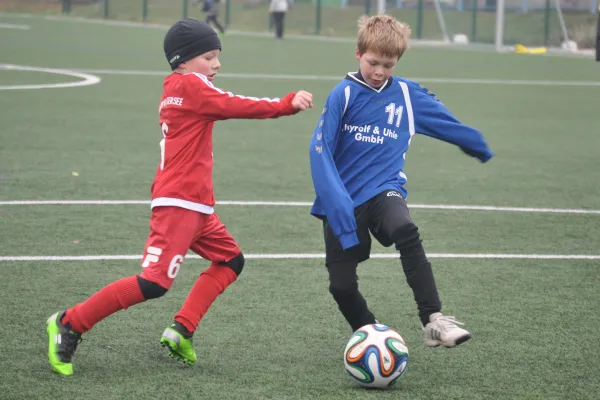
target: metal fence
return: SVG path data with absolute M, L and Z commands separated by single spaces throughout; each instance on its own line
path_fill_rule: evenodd
M 202 19 L 206 17 L 202 10 L 202 0 L 0 0 L 0 10 L 54 14 L 67 14 L 80 17 L 113 19 L 129 21 L 143 21 L 170 24 L 183 17 Z M 376 13 L 376 0 L 290 0 L 291 6 L 285 17 L 285 34 L 317 34 L 327 36 L 353 37 L 356 33 L 357 22 L 361 15 Z M 504 39 L 505 44 L 522 43 L 526 45 L 560 45 L 564 39 L 556 9 L 550 0 L 506 0 Z M 444 23 L 450 37 L 456 34 L 466 35 L 471 42 L 494 43 L 496 0 L 441 0 L 441 7 Z M 441 40 L 443 36 L 433 0 L 387 0 L 386 12 L 411 25 L 415 39 Z M 252 31 L 268 31 L 273 28 L 268 10 L 270 0 L 222 0 L 220 19 L 230 29 Z M 560 4 L 570 39 L 574 40 L 582 47 L 593 47 L 595 43 L 596 27 L 596 12 L 599 0 L 562 0 Z

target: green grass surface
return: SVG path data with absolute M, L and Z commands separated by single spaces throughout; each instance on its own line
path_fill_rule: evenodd
M 97 325 L 77 350 L 74 376 L 66 379 L 51 374 L 46 365 L 43 320 L 58 308 L 77 301 L 100 285 L 138 271 L 137 262 L 97 262 L 89 265 L 45 263 L 9 263 L 2 266 L 11 272 L 4 278 L 5 292 L 20 293 L 19 297 L 4 298 L 1 314 L 5 332 L 27 332 L 26 338 L 9 339 L 1 362 L 4 378 L 0 382 L 4 399 L 43 398 L 49 393 L 63 397 L 94 399 L 140 398 L 305 399 L 367 399 L 465 399 L 558 399 L 563 398 L 594 399 L 598 391 L 597 330 L 600 323 L 597 313 L 589 312 L 597 306 L 598 264 L 585 262 L 554 263 L 501 261 L 437 261 L 435 270 L 446 308 L 459 311 L 474 334 L 474 339 L 459 349 L 425 349 L 410 295 L 397 264 L 376 260 L 361 269 L 361 286 L 377 316 L 391 325 L 400 327 L 411 351 L 408 371 L 394 391 L 368 391 L 357 388 L 344 374 L 341 353 L 350 333 L 327 294 L 325 272 L 319 261 L 257 261 L 248 264 L 248 271 L 217 301 L 194 336 L 200 362 L 190 369 L 172 361 L 158 344 L 160 334 L 180 305 L 203 264 L 188 261 L 171 291 L 162 300 L 137 306 Z
M 144 399 L 173 398 L 246 399 L 594 399 L 600 391 L 598 291 L 600 287 L 600 266 L 598 260 L 498 260 L 432 259 L 445 311 L 465 322 L 475 339 L 454 350 L 424 348 L 411 294 L 396 259 L 373 259 L 360 267 L 360 285 L 378 319 L 399 330 L 408 342 L 410 360 L 407 373 L 392 391 L 360 390 L 344 373 L 342 352 L 350 333 L 328 293 L 323 260 L 248 260 L 242 277 L 216 301 L 194 336 L 200 363 L 188 369 L 170 359 L 157 341 L 207 262 L 186 260 L 172 290 L 164 298 L 118 313 L 87 334 L 75 357 L 75 376 L 65 379 L 52 374 L 47 364 L 44 322 L 48 315 L 77 303 L 110 282 L 141 271 L 137 261 L 0 262 L 0 321 L 5 335 L 0 360 L 0 399 L 42 399 L 54 396 L 78 399 Z M 407 156 L 409 203 L 600 209 L 597 86 L 506 85 L 501 80 L 570 81 L 600 81 L 599 69 L 591 60 L 472 52 L 431 48 L 412 48 L 400 62 L 397 73 L 422 79 L 461 120 L 482 129 L 497 157 L 484 166 L 449 145 L 417 135 Z M 99 85 L 76 88 L 0 92 L 0 200 L 146 200 L 159 157 L 160 130 L 156 111 L 162 89 L 162 76 L 97 74 L 103 79 Z M 220 87 L 247 95 L 278 96 L 300 88 L 313 91 L 316 108 L 298 116 L 267 121 L 229 121 L 216 124 L 214 139 L 216 195 L 219 200 L 312 201 L 313 192 L 308 165 L 308 142 L 334 80 L 219 78 L 214 82 Z M 599 215 L 455 211 L 412 209 L 412 214 L 422 233 L 426 250 L 432 253 L 598 254 Z M 148 233 L 149 208 L 144 205 L 0 206 L 0 256 L 140 255 Z M 0 23 L 28 24 L 30 31 L 0 30 L 0 62 L 50 68 L 169 71 L 161 49 L 164 31 L 0 15 Z M 356 68 L 352 43 L 289 40 L 285 42 L 231 35 L 224 39 L 223 72 L 339 76 Z M 320 223 L 308 215 L 308 207 L 217 206 L 217 212 L 246 253 L 323 253 Z M 69 82 L 78 78 L 38 72 L 0 71 L 0 85 Z M 501 84 L 427 82 L 435 78 L 496 79 Z M 375 252 L 393 252 L 375 245 Z

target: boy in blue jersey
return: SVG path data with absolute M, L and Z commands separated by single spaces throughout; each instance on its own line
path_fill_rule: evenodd
M 358 288 L 357 265 L 370 257 L 371 235 L 387 248 L 393 244 L 400 253 L 400 259 L 407 281 L 413 292 L 423 328 L 425 345 L 431 347 L 453 347 L 469 339 L 472 335 L 453 317 L 443 315 L 432 269 L 420 240 L 418 229 L 410 217 L 406 201 L 406 176 L 403 171 L 405 154 L 415 133 L 419 133 L 457 145 L 464 152 L 486 163 L 493 155 L 481 134 L 476 130 L 459 122 L 432 93 L 415 82 L 392 76 L 396 64 L 408 46 L 409 27 L 390 16 L 380 15 L 363 19 L 359 29 L 356 55 L 360 68 L 358 72 L 349 74 L 330 93 L 312 138 L 309 151 L 312 177 L 317 197 L 310 213 L 323 220 L 327 267 L 330 281 L 329 290 L 353 330 L 377 322 Z

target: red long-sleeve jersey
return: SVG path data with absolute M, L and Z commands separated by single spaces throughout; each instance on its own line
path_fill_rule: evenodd
M 276 118 L 297 113 L 291 103 L 295 93 L 290 93 L 282 99 L 258 98 L 235 95 L 217 88 L 202 74 L 183 74 L 173 73 L 165 78 L 164 89 L 159 108 L 159 121 L 162 131 L 163 139 L 160 143 L 161 157 L 151 189 L 152 195 L 151 207 L 164 206 L 176 206 L 208 214 L 212 214 L 215 201 L 212 176 L 213 158 L 212 130 L 215 121 L 235 118 L 246 119 L 257 119 Z

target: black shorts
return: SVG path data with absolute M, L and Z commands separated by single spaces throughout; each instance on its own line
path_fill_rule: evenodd
M 343 250 L 342 246 L 329 225 L 327 219 L 323 220 L 326 255 L 326 265 L 334 262 L 345 261 L 353 261 L 362 262 L 369 259 L 371 250 L 371 234 L 383 247 L 388 247 L 394 244 L 393 234 L 408 224 L 414 224 L 410 216 L 406 201 L 398 191 L 392 190 L 386 190 L 354 209 L 356 221 L 359 244 L 347 250 Z

